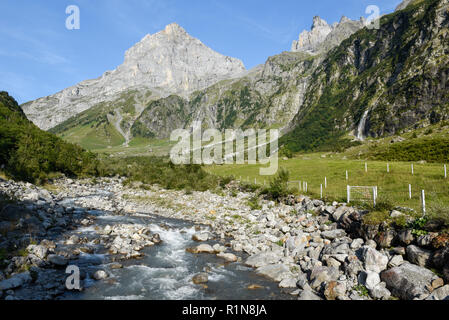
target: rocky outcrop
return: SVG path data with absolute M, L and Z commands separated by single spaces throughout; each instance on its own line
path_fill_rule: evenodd
M 163 31 L 145 37 L 125 53 L 124 63 L 114 70 L 105 73 L 97 79 L 84 81 L 53 95 L 24 104 L 22 107 L 28 118 L 41 128 L 47 130 L 77 114 L 102 102 L 114 101 L 124 92 L 135 90 L 142 94 L 151 91 L 155 96 L 163 97 L 172 94 L 186 95 L 197 90 L 205 88 L 223 79 L 235 77 L 246 70 L 241 60 L 224 56 L 207 47 L 200 41 L 192 37 L 176 23 L 168 25 Z
M 366 21 L 362 18 L 358 21 L 354 21 L 344 16 L 341 19 L 339 23 L 335 23 L 330 25 L 318 16 L 314 16 L 313 23 L 310 31 L 305 30 L 299 35 L 299 39 L 293 42 L 291 52 L 302 52 L 315 55 L 320 53 L 324 53 L 337 46 L 344 40 L 360 29 L 364 27 Z

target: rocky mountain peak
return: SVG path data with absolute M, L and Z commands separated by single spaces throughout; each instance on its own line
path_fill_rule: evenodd
M 167 25 L 164 30 L 163 32 L 164 32 L 169 35 L 187 35 L 187 33 L 184 28 L 183 28 L 176 23 L 172 23 L 168 25 Z
M 347 17 L 345 16 L 342 16 L 339 23 L 341 24 L 344 23 L 352 21 Z
M 313 19 L 313 23 L 311 28 L 312 30 L 317 28 L 324 27 L 328 26 L 328 24 L 325 20 L 318 16 L 315 16 Z
M 99 79 L 84 81 L 51 96 L 24 104 L 23 108 L 29 119 L 41 128 L 46 130 L 51 128 L 73 116 L 98 104 L 104 102 L 112 101 L 122 94 L 132 90 L 144 93 L 150 90 L 154 96 L 164 97 L 174 94 L 186 96 L 195 91 L 206 88 L 221 80 L 235 77 L 246 71 L 245 67 L 240 60 L 222 55 L 208 47 L 199 40 L 191 36 L 181 27 L 175 23 L 167 25 L 164 30 L 154 34 L 148 34 L 125 53 L 124 63 L 112 71 L 105 72 Z
M 364 23 L 362 20 L 358 21 L 354 21 L 343 15 L 339 23 L 335 23 L 330 25 L 323 19 L 316 15 L 313 19 L 313 23 L 310 31 L 305 30 L 299 35 L 299 39 L 294 41 L 292 45 L 292 52 L 302 52 L 312 54 L 314 55 L 323 52 L 325 52 L 341 43 L 345 39 L 363 27 Z

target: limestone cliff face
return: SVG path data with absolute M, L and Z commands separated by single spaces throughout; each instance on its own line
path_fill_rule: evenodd
M 24 104 L 22 108 L 30 120 L 43 129 L 49 129 L 77 114 L 94 106 L 99 103 L 116 100 L 124 92 L 134 90 L 141 92 L 151 91 L 154 96 L 164 97 L 174 94 L 185 96 L 195 91 L 209 86 L 223 79 L 235 77 L 245 71 L 245 67 L 240 60 L 222 55 L 205 46 L 201 41 L 192 37 L 182 28 L 176 24 L 170 24 L 162 31 L 152 35 L 147 35 L 138 43 L 127 51 L 125 55 L 124 63 L 115 70 L 107 72 L 97 79 L 84 81 L 57 94 Z
M 311 73 L 319 64 L 319 59 L 304 53 L 285 52 L 269 58 L 266 63 L 249 71 L 239 78 L 220 81 L 209 88 L 192 93 L 187 100 L 169 97 L 150 103 L 140 117 L 135 121 L 132 131 L 135 136 L 167 138 L 172 130 L 179 128 L 187 128 L 195 121 L 201 121 L 204 128 L 216 128 L 220 130 L 235 128 L 284 128 L 298 112 L 303 102 L 305 92 L 309 82 Z M 172 121 L 166 121 L 168 117 Z
M 299 35 L 299 39 L 293 42 L 291 52 L 302 52 L 315 55 L 320 53 L 324 53 L 337 46 L 344 40 L 360 29 L 364 27 L 366 21 L 362 18 L 358 21 L 354 21 L 344 16 L 341 19 L 339 23 L 335 23 L 330 25 L 318 16 L 314 16 L 313 23 L 310 31 L 305 30 Z

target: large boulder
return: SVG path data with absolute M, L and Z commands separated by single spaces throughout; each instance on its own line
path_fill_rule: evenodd
M 448 281 L 449 283 L 449 247 L 445 247 L 445 248 L 439 250 L 435 252 L 433 256 L 432 261 L 436 268 L 437 268 L 441 271 L 443 276 L 447 283 Z
M 274 252 L 262 252 L 251 256 L 246 260 L 245 265 L 251 267 L 256 268 L 271 264 L 277 263 L 281 260 L 281 256 L 280 256 Z
M 286 242 L 286 246 L 289 251 L 292 255 L 292 256 L 296 256 L 297 254 L 302 252 L 305 249 L 309 242 L 307 236 L 301 233 L 302 234 L 293 237 L 289 237 Z
M 311 283 L 310 284 L 313 289 L 317 289 L 318 288 L 325 282 L 335 281 L 337 280 L 339 276 L 339 272 L 337 268 L 333 267 L 320 266 L 316 266 L 312 271 L 310 275 L 310 279 Z
M 30 245 L 27 247 L 27 251 L 40 259 L 45 259 L 47 256 L 48 252 L 48 248 L 42 245 Z
M 432 294 L 425 300 L 449 300 L 449 285 L 446 285 L 433 291 Z
M 411 245 L 407 247 L 406 251 L 407 255 L 407 259 L 411 262 L 418 265 L 422 267 L 428 267 L 431 265 L 432 257 L 432 252 L 429 250 L 423 249 L 414 245 Z
M 51 255 L 48 255 L 47 260 L 49 262 L 56 266 L 61 267 L 63 267 L 67 265 L 68 264 L 68 260 L 64 257 L 60 255 L 53 254 L 49 254 Z
M 298 298 L 298 300 L 305 301 L 311 301 L 318 300 L 322 300 L 322 299 L 310 290 L 303 290 L 300 294 Z
M 387 285 L 387 287 L 395 296 L 405 300 L 424 299 L 431 293 L 430 291 L 432 287 L 432 282 L 438 278 L 433 272 L 425 268 L 409 263 L 405 263 L 400 266 L 390 269 L 381 273 L 381 278 Z
M 209 233 L 204 232 L 202 233 L 197 233 L 193 234 L 192 239 L 193 240 L 199 242 L 203 242 L 209 240 Z
M 365 269 L 368 271 L 373 271 L 371 272 L 379 273 L 386 269 L 389 261 L 388 257 L 375 249 L 371 247 L 367 246 L 363 247 L 363 260 L 365 265 Z
M 17 274 L 8 279 L 4 280 L 0 282 L 0 291 L 4 291 L 21 287 L 24 284 L 28 283 L 32 281 L 32 278 L 29 272 L 25 272 L 23 273 Z
M 325 231 L 321 233 L 321 236 L 326 239 L 331 240 L 332 240 L 346 236 L 346 232 L 342 229 L 334 229 L 336 230 Z
M 265 276 L 275 281 L 279 282 L 285 279 L 293 277 L 290 271 L 290 270 L 286 265 L 279 263 L 280 264 L 275 264 L 267 265 L 257 268 L 256 272 L 261 275 Z

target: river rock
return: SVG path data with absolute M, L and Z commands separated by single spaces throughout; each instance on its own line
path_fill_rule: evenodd
M 209 234 L 207 233 L 195 233 L 194 235 L 193 233 L 192 240 L 199 242 L 203 242 L 209 240 Z
M 305 301 L 310 301 L 319 300 L 323 300 L 311 290 L 303 290 L 300 294 L 298 298 L 298 300 Z
M 308 244 L 308 239 L 306 235 L 301 233 L 302 234 L 293 237 L 289 237 L 286 242 L 286 246 L 289 251 L 293 257 L 302 252 Z
M 210 254 L 215 253 L 215 251 L 212 246 L 211 246 L 208 244 L 202 244 L 196 247 L 192 248 L 190 248 L 186 249 L 186 251 L 197 254 L 200 253 L 206 253 Z
M 407 246 L 407 245 L 411 244 L 414 240 L 414 236 L 412 232 L 412 230 L 408 229 L 407 230 L 403 230 L 398 233 L 398 238 L 402 244 Z
M 218 252 L 217 257 L 222 258 L 227 261 L 230 262 L 236 262 L 238 260 L 237 256 L 233 255 L 235 254 L 229 253 L 219 253 Z
M 338 222 L 343 215 L 350 210 L 349 209 L 349 208 L 345 206 L 344 206 L 337 208 L 332 214 L 334 221 Z
M 363 259 L 365 267 L 366 270 L 374 272 L 379 273 L 386 269 L 387 269 L 388 261 L 388 257 L 381 253 L 375 249 L 374 248 L 365 246 L 364 248 L 363 246 Z
M 48 248 L 44 247 L 46 246 L 38 245 L 30 245 L 27 247 L 27 251 L 40 259 L 45 259 L 47 256 L 48 252 Z
M 279 287 L 282 288 L 297 288 L 297 280 L 294 278 L 286 278 L 279 283 Z
M 32 281 L 32 278 L 29 272 L 22 272 L 24 273 L 17 274 L 8 279 L 4 280 L 0 282 L 0 290 L 3 291 L 9 290 L 11 289 L 15 289 L 22 286 L 23 285 Z
M 313 289 L 319 288 L 323 282 L 336 281 L 339 277 L 339 273 L 338 269 L 333 267 L 317 266 L 312 271 L 310 275 L 310 279 L 311 283 L 310 284 Z
M 207 273 L 198 273 L 200 274 L 196 274 L 192 279 L 192 282 L 195 284 L 203 284 L 208 282 L 208 277 Z
M 63 267 L 67 265 L 68 263 L 67 259 L 62 256 L 54 254 L 49 254 L 47 258 L 47 261 L 57 266 Z
M 390 260 L 388 264 L 388 267 L 392 268 L 397 267 L 403 264 L 404 262 L 404 260 L 402 256 L 400 255 L 394 255 Z
M 396 296 L 405 300 L 412 300 L 416 298 L 423 299 L 427 297 L 430 293 L 429 288 L 431 288 L 432 281 L 438 278 L 432 271 L 410 263 L 405 263 L 400 266 L 390 269 L 381 273 L 381 277 L 382 281 L 386 282 L 387 288 Z
M 345 283 L 343 282 L 331 281 L 326 284 L 324 292 L 324 296 L 325 296 L 327 300 L 332 300 L 341 299 L 345 296 L 347 288 Z
M 358 239 L 354 239 L 351 243 L 350 248 L 354 250 L 356 250 L 362 247 L 364 243 L 364 240 L 360 238 L 356 238 Z
M 449 285 L 447 285 L 433 291 L 431 295 L 430 296 L 425 299 L 427 300 L 449 300 Z
M 273 252 L 269 251 L 270 252 L 262 252 L 249 257 L 246 261 L 245 264 L 247 266 L 256 268 L 271 264 L 273 264 L 279 262 L 281 258 L 281 256 Z
M 391 293 L 386 287 L 386 283 L 384 282 L 378 283 L 375 287 L 370 290 L 369 291 L 372 297 L 379 300 L 386 300 L 390 299 L 391 295 Z
M 290 269 L 285 265 L 280 263 L 279 264 L 275 264 L 267 265 L 257 268 L 256 271 L 259 274 L 267 277 L 275 281 L 279 282 L 283 280 L 284 279 L 291 277 Z
M 332 240 L 346 236 L 346 232 L 342 229 L 334 229 L 336 230 L 325 231 L 321 233 L 321 236 L 326 239 L 331 240 Z
M 108 278 L 108 274 L 103 270 L 98 270 L 94 273 L 93 278 L 96 280 L 103 280 L 107 278 Z
M 418 265 L 422 267 L 430 266 L 431 263 L 432 253 L 430 250 L 423 249 L 413 245 L 411 245 L 407 247 L 406 251 L 407 255 L 407 259 L 411 262 Z
M 359 275 L 359 282 L 364 285 L 369 290 L 373 290 L 381 281 L 379 274 L 375 272 L 369 271 L 365 272 L 361 272 Z

